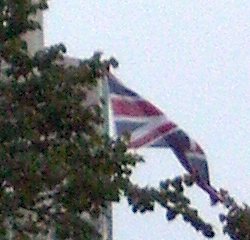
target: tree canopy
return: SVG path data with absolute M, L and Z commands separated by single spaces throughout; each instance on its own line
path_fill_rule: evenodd
M 212 226 L 202 219 L 195 208 L 191 206 L 191 200 L 184 195 L 184 186 L 191 186 L 196 180 L 191 176 L 187 175 L 165 180 L 160 183 L 159 188 L 142 188 L 132 183 L 130 177 L 136 165 L 143 162 L 143 157 L 127 152 L 128 136 L 120 139 L 112 139 L 100 130 L 104 128 L 103 101 L 94 105 L 86 105 L 86 99 L 89 91 L 94 91 L 106 70 L 110 66 L 117 67 L 116 59 L 101 60 L 100 55 L 96 54 L 91 58 L 82 60 L 79 66 L 66 66 L 61 63 L 67 50 L 62 43 L 37 52 L 34 56 L 29 56 L 27 44 L 22 38 L 23 34 L 40 28 L 39 24 L 29 18 L 39 10 L 45 10 L 48 6 L 46 0 L 39 1 L 35 5 L 29 0 L 2 0 L 0 4 L 0 64 L 7 67 L 1 72 L 0 91 L 0 232 L 1 239 L 43 239 L 52 229 L 57 239 L 91 239 L 100 237 L 97 229 L 82 217 L 82 213 L 87 213 L 95 220 L 107 207 L 110 202 L 118 202 L 123 195 L 127 198 L 133 212 L 140 212 L 153 211 L 156 203 L 166 209 L 166 218 L 170 221 L 175 219 L 179 215 L 194 228 L 208 238 L 212 238 L 214 234 Z M 249 239 L 250 214 L 248 207 L 242 208 L 231 202 L 228 207 L 230 212 L 226 215 L 221 215 L 221 221 L 225 223 L 224 231 L 233 239 Z

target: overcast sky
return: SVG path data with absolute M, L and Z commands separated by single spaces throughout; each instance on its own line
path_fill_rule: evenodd
M 190 1 L 186 0 L 129 0 L 125 1 L 111 0 L 70 0 L 50 0 L 50 9 L 45 16 L 45 40 L 47 45 L 62 42 L 67 46 L 69 55 L 82 58 L 90 57 L 95 50 L 102 50 L 107 57 L 114 56 L 118 59 L 120 66 L 116 74 L 125 84 L 149 100 L 157 106 L 191 135 L 204 149 L 208 157 L 211 181 L 215 187 L 228 189 L 237 200 L 250 204 L 250 136 L 250 19 L 250 0 L 219 0 L 215 1 L 207 0 Z M 143 215 L 138 214 L 134 215 L 129 209 L 125 200 L 114 207 L 114 240 L 199 240 L 205 238 L 179 219 L 169 224 L 165 219 L 165 212 L 156 207 L 156 213 Z M 157 186 L 160 180 L 185 172 L 170 150 L 147 149 L 139 152 L 145 157 L 146 163 L 137 168 L 133 177 L 134 181 L 142 185 Z M 223 209 L 219 207 L 210 207 L 208 196 L 195 186 L 189 191 L 189 195 L 194 205 L 201 209 L 201 215 L 214 225 L 217 235 L 216 240 L 229 239 L 221 234 L 221 226 L 218 220 L 218 212 Z

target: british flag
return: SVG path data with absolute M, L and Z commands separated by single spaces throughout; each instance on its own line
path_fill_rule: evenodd
M 108 73 L 108 79 L 109 93 L 115 128 L 117 136 L 120 136 L 124 134 L 130 134 L 130 141 L 129 148 L 152 147 L 156 147 L 171 148 L 183 166 L 190 174 L 195 175 L 197 180 L 196 183 L 204 190 L 208 192 L 213 202 L 217 202 L 220 198 L 218 192 L 210 185 L 208 167 L 205 154 L 200 146 L 172 121 L 159 109 L 136 93 L 122 84 L 114 75 Z

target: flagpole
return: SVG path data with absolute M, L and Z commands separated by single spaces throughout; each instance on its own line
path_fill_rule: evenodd
M 104 136 L 109 136 L 110 132 L 110 128 L 109 126 L 110 122 L 109 115 L 109 97 L 108 84 L 108 80 L 105 72 L 104 75 L 99 81 L 100 87 L 100 98 L 102 102 L 102 112 L 104 121 L 103 126 L 103 131 L 102 129 Z M 111 240 L 113 239 L 112 234 L 113 223 L 112 214 L 112 204 L 108 203 L 107 209 L 105 209 L 103 214 L 104 214 L 103 218 L 102 229 L 103 240 Z

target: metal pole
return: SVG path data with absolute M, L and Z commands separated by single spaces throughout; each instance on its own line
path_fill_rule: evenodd
M 103 134 L 105 135 L 109 135 L 110 131 L 109 118 L 109 95 L 108 84 L 108 80 L 106 76 L 103 77 L 103 78 L 99 80 L 100 99 L 103 100 L 103 119 L 104 117 Z M 102 222 L 102 234 L 103 240 L 111 240 L 113 239 L 112 234 L 113 223 L 112 220 L 112 204 L 108 202 L 108 206 L 103 213 Z

